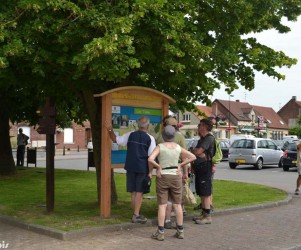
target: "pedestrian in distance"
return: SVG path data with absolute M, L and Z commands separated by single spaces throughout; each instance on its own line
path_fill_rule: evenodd
M 23 129 L 21 128 L 19 128 L 19 133 L 17 137 L 17 166 L 24 166 L 24 160 L 25 148 L 28 143 L 28 141 L 29 137 L 23 133 Z
M 180 146 L 174 142 L 175 138 L 176 130 L 173 126 L 168 125 L 163 128 L 162 135 L 164 142 L 157 145 L 153 152 L 151 154 L 148 159 L 149 163 L 149 176 L 152 177 L 153 168 L 156 168 L 156 188 L 158 207 L 158 228 L 155 233 L 153 233 L 151 237 L 160 241 L 164 241 L 164 224 L 167 204 L 169 199 L 172 202 L 176 215 L 177 230 L 175 236 L 179 239 L 183 239 L 184 237 L 182 202 L 182 168 L 196 159 L 195 155 Z M 182 160 L 179 164 L 179 159 L 181 157 Z
M 298 177 L 296 182 L 296 186 L 295 195 L 299 195 L 300 191 L 301 181 L 301 143 L 300 143 L 298 144 L 297 145 L 297 169 Z
M 202 209 L 200 216 L 197 216 L 193 218 L 196 224 L 211 224 L 212 221 L 210 212 L 212 211 L 210 207 L 211 203 L 212 187 L 212 173 L 213 175 L 212 166 L 213 168 L 212 159 L 214 151 L 214 136 L 209 132 L 212 130 L 213 126 L 212 122 L 208 119 L 201 119 L 198 127 L 198 132 L 200 136 L 200 139 L 197 144 L 193 151 L 197 158 L 194 165 L 195 181 L 195 186 L 197 195 L 199 195 L 201 199 Z
M 143 224 L 147 222 L 147 218 L 140 213 L 143 198 L 144 188 L 144 181 L 146 177 L 148 177 L 149 170 L 148 163 L 148 157 L 154 149 L 156 145 L 154 137 L 147 133 L 149 127 L 150 121 L 148 117 L 143 116 L 138 119 L 138 130 L 133 132 L 129 132 L 120 136 L 116 136 L 112 127 L 112 123 L 106 121 L 105 125 L 108 131 L 111 140 L 119 145 L 123 146 L 127 146 L 127 152 L 125 164 L 124 168 L 126 171 L 126 180 L 127 192 L 131 192 L 131 201 L 133 209 L 132 223 L 139 223 Z

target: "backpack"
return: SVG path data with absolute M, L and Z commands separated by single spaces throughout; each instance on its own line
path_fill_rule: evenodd
M 212 159 L 212 163 L 215 164 L 219 163 L 219 161 L 220 163 L 223 157 L 222 151 L 219 143 L 214 136 L 214 151 Z

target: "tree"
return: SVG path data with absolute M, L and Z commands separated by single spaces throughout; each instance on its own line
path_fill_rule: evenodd
M 100 133 L 101 129 L 100 112 L 100 101 L 92 95 L 117 87 L 135 85 L 153 88 L 172 96 L 177 100 L 177 108 L 193 108 L 193 103 L 200 102 L 210 103 L 209 96 L 224 84 L 228 93 L 238 88 L 239 84 L 251 91 L 254 87 L 255 70 L 279 80 L 285 77 L 276 71 L 277 67 L 291 67 L 297 60 L 287 57 L 282 51 L 278 52 L 258 43 L 255 38 L 243 36 L 273 28 L 283 33 L 289 32 L 289 28 L 281 23 L 282 17 L 294 22 L 301 13 L 301 1 L 284 1 L 259 0 L 255 1 L 185 0 L 161 0 L 155 1 L 137 0 L 127 1 L 113 0 L 109 1 L 89 0 L 68 1 L 64 0 L 15 0 L 2 3 L 0 7 L 0 74 L 22 68 L 26 65 L 28 77 L 34 80 L 25 83 L 29 85 L 38 86 L 42 93 L 52 93 L 57 94 L 71 93 L 78 98 L 85 109 L 91 123 L 96 166 L 100 165 Z M 0 88 L 12 83 L 7 81 L 0 83 Z M 97 166 L 95 174 L 100 175 L 100 170 Z

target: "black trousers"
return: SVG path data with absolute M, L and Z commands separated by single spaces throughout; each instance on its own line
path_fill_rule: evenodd
M 25 145 L 19 145 L 17 148 L 17 166 L 24 166 L 24 159 L 25 149 Z

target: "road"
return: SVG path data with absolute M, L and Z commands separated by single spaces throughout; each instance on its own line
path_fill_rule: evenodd
M 228 166 L 228 161 L 224 161 L 219 164 L 218 163 L 217 172 L 215 175 L 215 179 L 232 180 L 262 184 L 283 189 L 290 193 L 294 192 L 297 175 L 295 169 L 291 169 L 289 172 L 285 172 L 280 168 L 276 166 L 266 166 L 261 170 L 256 170 L 251 166 L 239 166 L 235 169 L 230 169 Z M 55 157 L 55 168 L 62 169 L 66 169 L 87 170 L 87 159 L 88 155 L 86 150 L 76 151 L 66 151 L 64 156 L 62 151 L 58 151 L 57 149 Z M 46 153 L 43 151 L 38 152 L 37 159 L 37 167 L 46 167 Z M 121 172 L 125 172 L 121 169 L 117 169 L 114 171 Z M 95 168 L 90 168 L 89 171 L 95 171 Z M 30 164 L 29 166 L 31 167 L 34 165 Z

